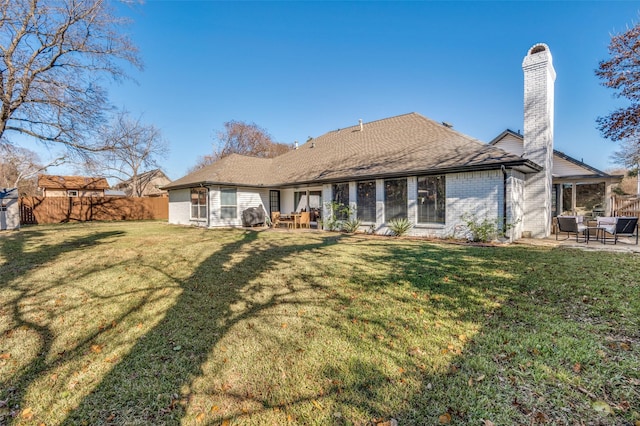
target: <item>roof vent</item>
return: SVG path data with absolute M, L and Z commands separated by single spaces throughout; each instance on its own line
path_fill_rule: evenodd
M 362 133 L 363 129 L 363 120 L 361 119 L 359 119 L 359 124 L 360 130 Z
M 452 124 L 448 122 L 443 121 L 442 124 L 444 126 L 448 128 L 453 128 L 453 124 Z
M 311 146 L 311 148 L 315 148 L 315 141 L 312 141 Z
M 299 146 L 298 143 L 298 142 L 296 139 L 294 142 L 294 149 L 297 150 Z

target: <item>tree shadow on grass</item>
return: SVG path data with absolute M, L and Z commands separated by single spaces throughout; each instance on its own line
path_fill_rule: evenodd
M 335 236 L 312 239 L 309 243 L 273 246 L 258 241 L 259 232 L 243 231 L 235 241 L 225 244 L 199 264 L 188 278 L 177 281 L 182 291 L 157 325 L 138 340 L 131 349 L 106 376 L 102 378 L 99 384 L 66 419 L 62 424 L 176 424 L 186 415 L 193 381 L 202 376 L 202 366 L 210 356 L 213 349 L 232 327 L 244 320 L 256 318 L 260 313 L 277 305 L 287 305 L 286 296 L 296 290 L 284 288 L 282 294 L 273 294 L 262 297 L 260 284 L 251 288 L 248 284 L 267 272 L 277 263 L 285 262 L 289 256 L 313 251 L 338 240 Z M 235 309 L 240 304 L 243 309 Z
M 423 371 L 420 385 L 411 394 L 402 410 L 388 410 L 384 415 L 398 419 L 401 424 L 426 424 L 440 421 L 467 424 L 482 424 L 484 420 L 517 424 L 575 424 L 588 418 L 594 424 L 630 424 L 633 414 L 626 408 L 639 402 L 633 378 L 637 357 L 632 351 L 620 350 L 620 343 L 611 344 L 613 332 L 618 332 L 630 346 L 638 329 L 626 320 L 626 330 L 620 330 L 620 319 L 634 310 L 623 299 L 637 300 L 639 288 L 622 284 L 630 279 L 629 271 L 617 265 L 634 265 L 633 257 L 622 258 L 615 255 L 557 249 L 553 250 L 517 247 L 497 248 L 462 247 L 433 250 L 429 245 L 398 245 L 388 259 L 396 268 L 386 276 L 394 282 L 402 283 L 430 296 L 428 304 L 446 317 L 449 312 L 455 323 L 475 323 L 478 333 L 459 337 L 455 329 L 450 330 L 449 345 L 442 345 L 442 352 L 449 355 L 448 368 L 435 372 Z M 609 415 L 594 410 L 591 405 L 597 398 L 618 409 Z M 424 357 L 416 356 L 398 360 L 408 370 L 417 368 Z M 384 287 L 383 281 L 359 276 L 358 284 L 369 288 Z M 391 334 L 394 330 L 379 317 L 380 327 Z M 369 261 L 381 261 L 378 256 L 365 254 Z M 618 294 L 619 301 L 600 296 Z M 613 284 L 618 290 L 607 290 Z
M 38 230 L 13 234 L 0 240 L 0 254 L 5 261 L 0 267 L 0 288 L 7 296 L 0 303 L 0 310 L 5 318 L 5 326 L 0 331 L 7 339 L 19 330 L 33 335 L 39 346 L 37 354 L 18 370 L 17 374 L 0 379 L 0 398 L 7 407 L 20 407 L 26 391 L 32 381 L 57 362 L 48 362 L 46 357 L 50 356 L 54 335 L 50 327 L 29 317 L 25 312 L 26 300 L 55 289 L 56 283 L 35 288 L 21 284 L 20 279 L 36 271 L 39 266 L 54 262 L 63 255 L 87 249 L 124 234 L 119 231 L 99 232 L 84 236 L 69 239 L 61 244 L 41 244 L 40 239 L 46 235 Z M 4 412 L 0 416 L 0 425 L 7 418 L 11 417 L 16 413 Z

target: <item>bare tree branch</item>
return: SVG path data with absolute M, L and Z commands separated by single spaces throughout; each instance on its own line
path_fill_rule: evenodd
M 234 153 L 249 156 L 265 158 L 272 158 L 284 153 L 292 149 L 291 145 L 282 143 L 274 142 L 270 134 L 264 129 L 253 123 L 232 120 L 224 123 L 225 130 L 217 133 L 216 147 L 212 155 L 206 155 L 199 158 L 196 164 L 189 170 L 192 172 L 213 163 L 218 160 Z
M 107 0 L 0 0 L 0 139 L 7 141 L 11 132 L 30 136 L 45 143 L 61 143 L 71 151 L 97 152 L 103 150 L 91 136 L 104 120 L 104 111 L 109 108 L 104 84 L 108 78 L 119 79 L 127 77 L 122 65 L 128 64 L 141 68 L 137 49 L 120 30 L 129 21 L 114 14 Z
M 121 181 L 130 181 L 132 186 L 132 196 L 142 196 L 145 188 L 139 177 L 143 172 L 155 168 L 159 168 L 158 160 L 165 158 L 168 153 L 168 144 L 163 138 L 159 129 L 155 126 L 142 123 L 141 118 L 133 119 L 127 111 L 120 111 L 112 120 L 109 125 L 105 126 L 100 130 L 99 143 L 104 149 L 102 153 L 92 159 L 87 168 L 108 178 L 115 178 Z
M 0 187 L 17 187 L 20 194 L 35 195 L 37 185 L 35 182 L 35 177 L 49 168 L 60 165 L 66 162 L 65 157 L 59 157 L 46 164 L 42 164 L 37 154 L 29 149 L 17 147 L 6 144 L 0 144 Z

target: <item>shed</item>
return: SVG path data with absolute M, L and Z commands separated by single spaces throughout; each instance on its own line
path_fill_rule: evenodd
M 14 230 L 20 228 L 20 213 L 18 192 L 17 188 L 0 188 L 0 230 Z

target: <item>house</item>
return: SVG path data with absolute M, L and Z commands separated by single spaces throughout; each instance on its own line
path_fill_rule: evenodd
M 103 197 L 105 192 L 110 186 L 105 178 L 95 177 L 72 176 L 38 175 L 38 187 L 44 197 Z
M 597 169 L 560 151 L 554 150 L 552 168 L 552 191 L 551 202 L 552 216 L 563 215 L 578 215 L 596 217 L 611 213 L 612 208 L 611 201 L 615 185 L 619 184 L 625 175 L 611 175 Z M 524 139 L 523 135 L 508 129 L 489 143 L 515 155 L 523 155 Z
M 0 230 L 15 230 L 20 228 L 20 212 L 18 190 L 17 188 L 0 188 Z
M 241 212 L 250 207 L 262 206 L 266 212 L 320 209 L 322 217 L 330 216 L 331 202 L 349 205 L 364 229 L 387 234 L 391 219 L 405 218 L 414 224 L 410 232 L 414 235 L 437 237 L 452 237 L 464 226 L 464 216 L 495 222 L 512 240 L 527 236 L 541 238 L 550 235 L 552 217 L 560 199 L 563 212 L 570 196 L 572 210 L 576 210 L 578 186 L 583 180 L 605 185 L 597 204 L 591 199 L 584 207 L 609 209 L 606 198 L 616 177 L 606 175 L 584 164 L 576 164 L 553 150 L 553 106 L 555 73 L 548 45 L 536 44 L 528 51 L 522 64 L 524 75 L 524 136 L 508 131 L 488 145 L 455 130 L 449 124 L 435 122 L 415 112 L 331 131 L 273 159 L 254 158 L 233 154 L 164 186 L 169 193 L 169 223 L 212 227 L 241 225 Z M 570 183 L 573 193 L 557 193 L 566 189 Z M 576 167 L 562 168 L 562 160 Z
M 139 174 L 136 179 L 129 179 L 119 183 L 113 189 L 125 191 L 126 196 L 147 197 L 167 197 L 168 193 L 165 189 L 159 189 L 171 182 L 171 181 L 162 170 L 156 169 Z

